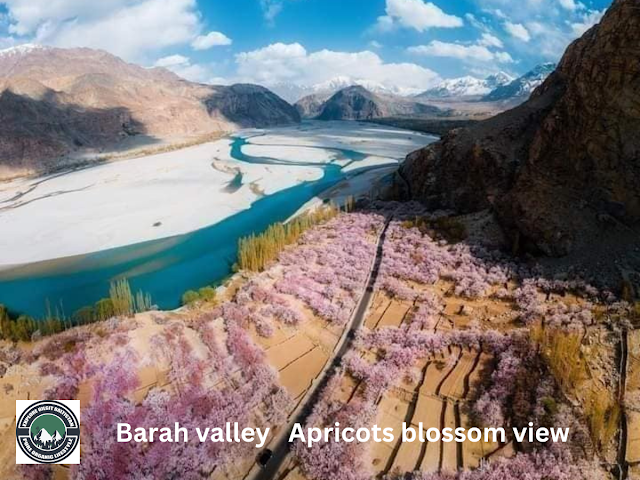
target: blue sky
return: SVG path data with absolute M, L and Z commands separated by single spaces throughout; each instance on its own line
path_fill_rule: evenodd
M 340 75 L 411 89 L 427 87 L 441 79 L 466 75 L 483 76 L 501 70 L 520 75 L 541 62 L 558 60 L 567 44 L 599 19 L 612 0 L 252 0 L 103 0 L 96 2 L 80 0 L 8 0 L 0 3 L 0 49 L 27 42 L 69 47 L 84 46 L 105 49 L 128 60 L 146 65 L 165 66 L 192 80 L 206 82 L 252 81 L 265 84 L 284 82 L 304 84 L 320 83 Z

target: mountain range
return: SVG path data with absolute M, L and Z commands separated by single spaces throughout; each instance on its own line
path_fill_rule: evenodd
M 297 84 L 281 83 L 270 86 L 273 91 L 286 100 L 295 104 L 303 117 L 312 118 L 320 114 L 321 105 L 334 94 L 349 87 L 360 86 L 368 91 L 381 97 L 396 98 L 404 97 L 408 101 L 423 103 L 435 103 L 441 106 L 448 103 L 469 102 L 487 102 L 520 103 L 526 100 L 533 90 L 542 83 L 555 67 L 555 64 L 543 64 L 517 78 L 503 71 L 484 78 L 469 76 L 444 80 L 430 89 L 420 92 L 410 89 L 392 88 L 376 82 L 344 76 L 338 76 L 328 81 L 309 86 L 305 86 Z M 452 105 L 453 109 L 460 106 Z
M 480 102 L 505 102 L 520 103 L 526 100 L 533 91 L 552 73 L 556 66 L 553 62 L 537 66 L 532 70 L 517 78 L 503 72 L 482 79 L 472 76 L 468 76 L 445 80 L 434 87 L 419 94 L 414 97 L 417 101 L 435 101 L 439 103 L 448 101 L 457 102 L 463 101 Z
M 399 117 L 436 117 L 445 115 L 446 111 L 399 96 L 379 94 L 370 91 L 362 86 L 350 86 L 339 91 L 327 98 L 316 94 L 301 99 L 295 106 L 303 118 L 314 118 L 320 120 L 368 120 L 380 118 Z
M 542 81 L 554 66 L 545 64 L 517 79 L 502 72 L 483 79 L 468 77 L 449 80 L 414 97 L 415 91 L 387 87 L 377 82 L 342 76 L 308 87 L 284 83 L 273 86 L 275 93 L 261 86 L 244 84 L 216 86 L 190 82 L 163 68 L 146 68 L 126 62 L 104 51 L 82 48 L 65 49 L 31 45 L 23 45 L 0 51 L 0 179 L 64 168 L 109 152 L 171 144 L 179 144 L 242 128 L 275 126 L 299 122 L 301 118 L 338 119 L 353 120 L 396 117 L 450 117 L 453 107 L 460 117 L 470 115 L 459 101 L 506 105 L 524 101 L 532 89 Z M 286 102 L 306 92 L 313 92 L 298 100 L 294 107 Z M 505 107 L 487 109 L 492 113 Z M 472 107 L 472 116 L 478 107 Z
M 511 83 L 515 78 L 505 72 L 500 72 L 482 79 L 472 76 L 468 76 L 445 80 L 434 87 L 415 96 L 418 99 L 477 99 L 489 94 L 497 88 Z
M 594 258 L 593 250 L 597 244 L 603 246 L 595 256 L 602 266 L 600 255 L 609 255 L 615 245 L 628 250 L 629 245 L 621 241 L 623 235 L 632 235 L 640 220 L 640 55 L 640 11 L 637 0 L 616 0 L 598 24 L 569 46 L 557 68 L 533 93 L 528 101 L 513 109 L 469 127 L 450 131 L 442 140 L 409 155 L 397 175 L 398 188 L 404 189 L 407 197 L 420 200 L 432 208 L 451 209 L 463 213 L 491 210 L 518 250 L 560 256 L 575 252 L 585 252 L 585 258 Z
M 520 77 L 508 83 L 498 86 L 492 91 L 482 98 L 483 101 L 504 101 L 518 99 L 526 100 L 537 87 L 540 86 L 557 67 L 556 63 L 547 63 L 538 66 Z
M 292 106 L 265 88 L 253 85 L 213 86 L 189 82 L 162 68 L 145 68 L 128 63 L 106 52 L 84 48 L 65 49 L 28 45 L 0 51 L 0 178 L 57 168 L 71 161 L 70 156 L 79 152 L 92 152 L 114 147 L 134 137 L 152 144 L 162 141 L 189 138 L 250 127 L 265 127 L 300 122 L 299 114 Z

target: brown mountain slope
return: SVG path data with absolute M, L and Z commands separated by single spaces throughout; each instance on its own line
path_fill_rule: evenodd
M 322 111 L 323 106 L 330 96 L 323 94 L 311 94 L 297 101 L 294 105 L 302 118 L 312 119 L 317 117 Z
M 399 116 L 439 116 L 445 114 L 443 110 L 427 105 L 411 101 L 401 97 L 374 94 L 363 87 L 356 85 L 340 90 L 318 107 L 319 113 L 316 118 L 320 120 L 363 120 Z
M 409 195 L 434 207 L 452 208 L 465 213 L 492 207 L 508 233 L 522 241 L 528 241 L 550 255 L 564 255 L 579 245 L 595 241 L 613 225 L 632 227 L 640 221 L 640 5 L 637 0 L 616 0 L 600 23 L 569 47 L 557 69 L 525 104 L 467 129 L 454 131 L 435 144 L 410 155 L 399 173 L 400 183 L 406 186 Z
M 268 90 L 258 86 L 238 85 L 228 87 L 197 84 L 186 81 L 166 70 L 155 68 L 149 69 L 127 63 L 108 53 L 84 48 L 64 49 L 41 47 L 19 47 L 0 52 L 0 177 L 39 171 L 67 164 L 69 154 L 117 147 L 127 137 L 144 134 L 149 142 L 159 140 L 170 141 L 248 127 L 264 127 L 300 122 L 300 116 L 294 108 Z

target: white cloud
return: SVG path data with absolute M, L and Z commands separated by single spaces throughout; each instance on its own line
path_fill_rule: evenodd
M 577 37 L 583 34 L 593 26 L 598 23 L 599 23 L 603 16 L 604 16 L 605 10 L 597 11 L 599 10 L 589 10 L 581 15 L 581 18 L 574 22 L 570 23 L 570 26 L 574 35 Z
M 487 47 L 494 47 L 500 49 L 504 47 L 503 43 L 500 39 L 493 35 L 489 33 L 483 33 L 481 38 L 478 44 Z
M 516 42 L 517 46 L 523 46 L 521 50 L 530 55 L 541 56 L 546 59 L 557 61 L 566 49 L 567 45 L 574 37 L 551 24 L 532 21 L 527 23 L 527 28 L 530 34 L 535 41 L 528 43 Z
M 524 42 L 528 42 L 531 40 L 531 36 L 529 32 L 525 26 L 521 24 L 517 23 L 513 23 L 507 20 L 504 25 L 506 31 L 513 37 Z
M 507 19 L 507 17 L 504 12 L 500 9 L 497 9 L 492 12 L 496 17 L 505 20 L 503 19 Z
M 103 0 L 99 2 L 90 2 L 82 0 L 58 0 L 54 1 L 40 0 L 4 0 L 11 19 L 10 32 L 20 36 L 32 34 L 42 25 L 46 23 L 56 24 L 76 18 L 81 17 L 88 20 L 94 20 L 102 18 L 112 12 L 125 7 L 132 2 L 125 0 Z
M 427 56 L 453 58 L 469 62 L 489 62 L 496 61 L 502 63 L 511 63 L 514 61 L 507 52 L 495 52 L 480 44 L 468 45 L 438 41 L 433 41 L 426 45 L 409 47 L 408 52 L 414 54 Z
M 477 44 L 488 48 L 504 49 L 504 43 L 490 27 L 486 24 L 484 19 L 481 19 L 470 13 L 466 13 L 465 17 L 469 24 L 481 32 L 481 37 Z
M 525 57 L 539 61 L 557 61 L 571 41 L 582 35 L 586 30 L 599 21 L 604 12 L 588 8 L 583 0 L 472 0 L 483 13 L 492 18 L 494 22 L 501 24 L 510 37 L 500 37 L 512 50 Z
M 514 60 L 509 53 L 505 52 L 495 52 L 495 56 L 496 60 L 500 63 L 514 63 Z
M 190 43 L 195 35 L 201 31 L 200 17 L 197 8 L 196 0 L 103 0 L 96 2 L 81 0 L 7 0 L 5 3 L 9 13 L 11 32 L 30 41 L 64 47 L 73 47 L 80 46 L 104 49 L 128 60 L 142 62 L 147 61 L 165 48 Z
M 240 53 L 236 57 L 238 80 L 270 85 L 286 82 L 304 85 L 313 85 L 327 81 L 339 75 L 373 81 L 388 87 L 398 87 L 402 89 L 426 89 L 439 81 L 438 75 L 433 71 L 412 63 L 386 63 L 375 53 L 370 51 L 352 52 L 343 52 L 324 50 L 310 53 L 299 43 L 290 44 L 276 43 L 254 51 Z
M 282 10 L 283 6 L 283 2 L 278 0 L 260 0 L 261 8 L 262 6 L 264 16 L 266 20 L 271 24 Z
M 558 0 L 561 7 L 565 9 L 570 11 L 574 11 L 578 9 L 579 8 L 579 4 L 578 4 L 573 0 Z
M 192 48 L 195 50 L 206 50 L 216 46 L 227 46 L 232 44 L 232 40 L 221 32 L 210 32 L 210 33 L 196 37 L 191 44 Z
M 406 28 L 411 28 L 416 30 L 422 32 L 431 28 L 454 28 L 463 26 L 464 22 L 461 18 L 456 16 L 447 14 L 435 4 L 421 0 L 386 0 L 386 15 L 378 18 L 376 28 L 381 31 L 387 31 L 394 27 L 396 24 Z
M 263 13 L 265 19 L 269 25 L 274 25 L 276 17 L 281 13 L 284 8 L 284 4 L 288 1 L 296 1 L 294 0 L 259 0 Z
M 471 13 L 466 13 L 465 15 L 465 19 L 474 27 L 479 30 L 484 31 L 488 31 L 488 27 L 474 15 Z
M 190 81 L 204 83 L 214 83 L 215 78 L 213 76 L 209 68 L 205 66 L 197 64 L 192 64 L 190 58 L 179 54 L 175 54 L 158 59 L 153 66 L 166 68 L 183 78 Z
M 16 45 L 16 42 L 14 38 L 9 36 L 10 37 L 4 37 L 0 36 L 0 50 L 10 48 Z
M 167 68 L 172 67 L 188 65 L 190 62 L 190 58 L 178 54 L 168 56 L 160 58 L 156 61 L 154 66 Z
M 389 16 L 385 15 L 377 18 L 377 21 L 373 28 L 373 30 L 378 32 L 385 33 L 392 31 L 395 27 L 394 19 Z

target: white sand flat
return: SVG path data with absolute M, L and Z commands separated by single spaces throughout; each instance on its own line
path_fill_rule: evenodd
M 387 127 L 349 122 L 314 122 L 292 127 L 241 132 L 252 144 L 242 148 L 246 155 L 275 158 L 285 162 L 307 162 L 318 166 L 252 164 L 235 160 L 230 155 L 232 140 L 228 138 L 176 151 L 109 163 L 57 176 L 35 179 L 18 179 L 0 185 L 0 268 L 88 253 L 186 233 L 212 225 L 249 207 L 262 194 L 268 195 L 304 182 L 323 178 L 322 164 L 335 161 L 337 153 L 330 148 L 341 148 L 376 155 L 350 165 L 347 170 L 397 162 L 410 152 L 428 143 L 433 137 Z M 239 189 L 227 188 L 239 171 L 243 174 L 243 184 Z

